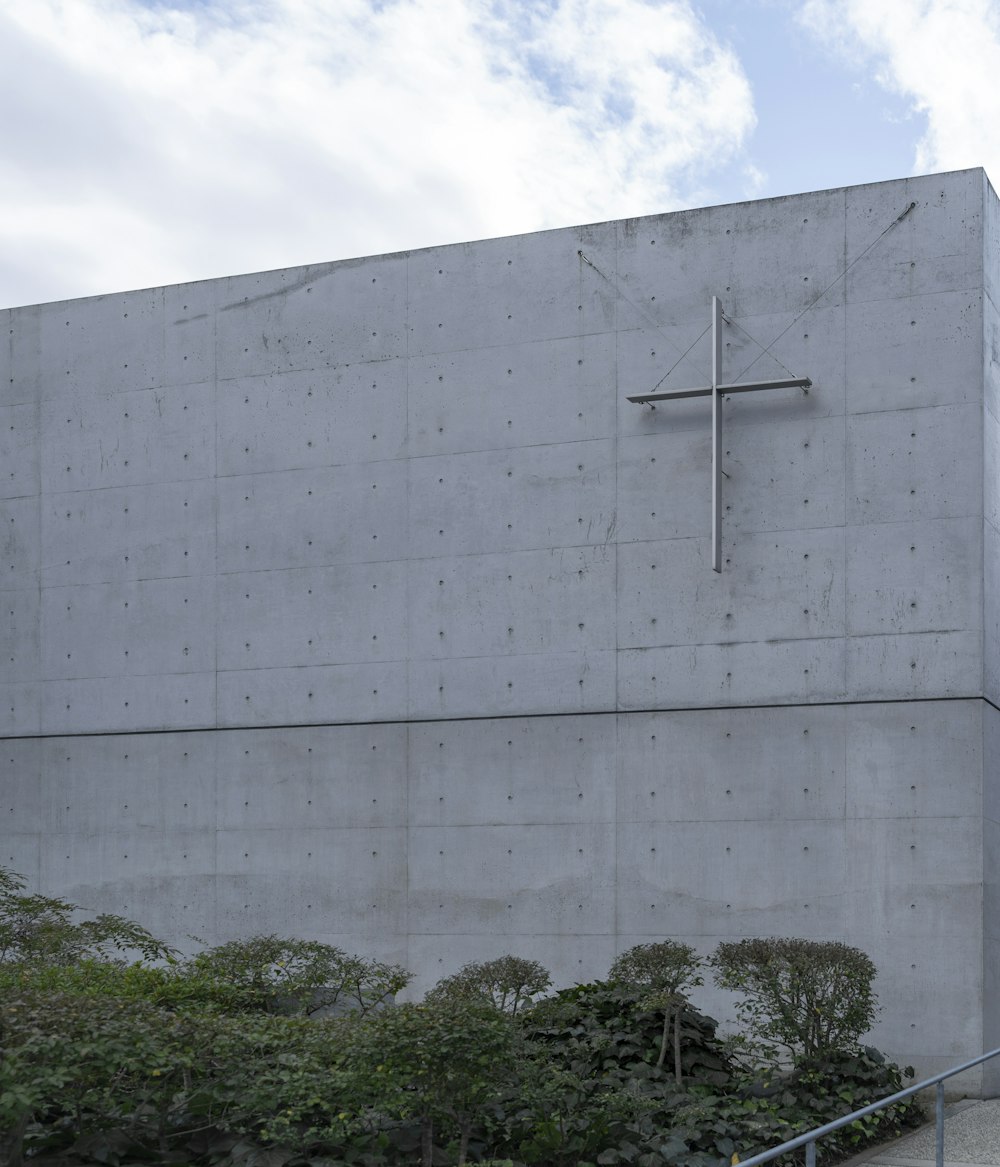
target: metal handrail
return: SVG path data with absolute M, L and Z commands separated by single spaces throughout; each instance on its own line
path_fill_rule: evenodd
M 816 1167 L 816 1144 L 819 1139 L 849 1124 L 882 1108 L 903 1100 L 931 1086 L 936 1086 L 936 1167 L 944 1167 L 944 1081 L 958 1074 L 1000 1055 L 1000 1047 L 912 1086 L 790 1140 L 777 1147 L 744 1160 L 739 1160 L 739 1167 L 757 1167 L 802 1146 L 806 1147 L 806 1167 Z

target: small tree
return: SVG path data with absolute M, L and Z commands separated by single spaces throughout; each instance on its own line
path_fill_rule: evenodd
M 318 942 L 283 938 L 273 935 L 264 935 L 226 943 L 198 954 L 187 962 L 185 969 L 196 976 L 213 978 L 239 994 L 246 1008 L 267 1011 L 290 1011 L 311 1014 L 323 1009 L 338 1007 L 364 1014 L 392 999 L 411 980 L 411 974 L 400 966 L 348 955 L 337 947 Z
M 663 1067 L 668 1044 L 671 1015 L 674 1023 L 674 1073 L 677 1084 L 682 1082 L 681 1053 L 681 1015 L 687 1001 L 686 992 L 704 982 L 700 974 L 701 960 L 693 947 L 670 939 L 661 942 L 638 945 L 619 955 L 612 964 L 609 974 L 609 980 L 632 984 L 641 989 L 641 1001 L 647 1008 L 663 1010 L 664 1016 L 660 1050 L 656 1066 Z
M 343 1063 L 356 1088 L 358 1101 L 393 1119 L 417 1118 L 421 1132 L 421 1161 L 425 1167 L 432 1167 L 436 1125 L 442 1122 L 455 1124 L 459 1133 L 458 1164 L 462 1167 L 466 1161 L 470 1134 L 475 1116 L 509 1086 L 517 1061 L 516 1034 L 510 1018 L 485 1002 L 453 998 L 420 1004 L 403 1004 L 372 1014 L 359 1023 Z
M 777 1057 L 775 1045 L 785 1048 L 794 1060 L 807 1060 L 822 1054 L 855 1050 L 860 1037 L 870 1029 L 878 1010 L 872 985 L 877 970 L 866 953 L 839 942 L 778 938 L 765 938 L 720 943 L 711 959 L 717 985 L 743 994 L 735 1009 L 750 1035 L 762 1042 L 765 1053 Z
M 86 959 L 123 961 L 125 954 L 138 952 L 144 961 L 171 960 L 175 951 L 140 925 L 123 917 L 111 914 L 100 914 L 89 920 L 74 920 L 74 916 L 81 911 L 77 905 L 58 898 L 23 893 L 27 883 L 21 875 L 0 866 L 0 964 L 38 966 L 70 965 Z
M 427 1003 L 455 999 L 484 1001 L 513 1016 L 530 1004 L 551 986 L 551 976 L 539 962 L 509 955 L 489 961 L 468 963 L 457 973 L 441 979 L 425 996 Z

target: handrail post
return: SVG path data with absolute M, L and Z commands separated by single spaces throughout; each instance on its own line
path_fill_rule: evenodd
M 936 1086 L 936 1101 L 935 1108 L 936 1128 L 935 1132 L 936 1144 L 936 1167 L 944 1167 L 944 1081 L 939 1081 Z
M 816 1167 L 816 1141 L 814 1140 L 806 1144 L 805 1163 L 805 1167 Z

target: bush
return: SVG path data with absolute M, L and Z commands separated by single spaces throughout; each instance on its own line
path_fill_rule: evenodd
M 118 915 L 102 914 L 91 920 L 74 921 L 73 917 L 81 910 L 76 905 L 61 899 L 34 894 L 23 894 L 26 883 L 22 876 L 4 867 L 0 867 L 0 965 L 67 965 L 88 957 L 106 960 L 123 960 L 127 954 L 137 954 L 144 961 L 170 960 L 175 952 L 140 925 Z
M 457 1158 L 460 1166 L 465 1163 L 473 1124 L 481 1111 L 500 1096 L 512 1079 L 517 1059 L 516 1035 L 510 1018 L 490 1004 L 452 999 L 417 1005 L 407 1003 L 369 1016 L 356 1026 L 344 1062 L 359 1108 L 367 1108 L 390 1119 L 414 1118 L 420 1125 L 422 1163 L 432 1164 L 435 1129 L 451 1130 L 458 1137 Z
M 551 1061 L 583 1078 L 611 1076 L 618 1079 L 670 1080 L 658 1059 L 666 1010 L 648 1006 L 644 989 L 634 984 L 607 982 L 595 982 L 562 990 L 535 1005 L 524 1017 L 526 1040 L 544 1049 Z M 722 1042 L 715 1038 L 716 1022 L 687 1006 L 681 1012 L 681 1056 L 684 1073 L 706 1083 L 723 1086 L 732 1076 Z
M 877 969 L 865 953 L 841 943 L 782 938 L 750 939 L 720 944 L 711 958 L 717 985 L 743 994 L 735 1008 L 749 1035 L 760 1042 L 762 1052 L 775 1059 L 780 1045 L 796 1060 L 812 1059 L 822 1054 L 857 1050 L 860 1037 L 870 1029 L 878 1010 L 872 986 Z
M 426 995 L 425 1000 L 429 1003 L 448 1000 L 479 1000 L 491 1004 L 496 1008 L 513 1016 L 527 1007 L 551 986 L 551 976 L 539 962 L 509 955 L 486 962 L 472 962 L 462 967 L 458 973 L 440 980 Z
M 657 1067 L 663 1065 L 667 1049 L 671 1017 L 674 1022 L 674 1070 L 676 1082 L 680 1084 L 682 1080 L 681 1041 L 681 1014 L 687 1002 L 686 991 L 703 983 L 700 973 L 701 961 L 693 947 L 671 940 L 637 945 L 616 958 L 609 973 L 609 979 L 633 984 L 640 988 L 643 1002 L 647 1007 L 663 1011 L 664 1017 Z
M 365 1013 L 390 1001 L 411 980 L 410 974 L 400 966 L 348 955 L 334 946 L 316 942 L 262 935 L 217 946 L 194 956 L 181 968 L 181 978 L 217 983 L 221 992 L 229 995 L 230 1007 L 254 1011 L 313 1014 L 332 1011 Z

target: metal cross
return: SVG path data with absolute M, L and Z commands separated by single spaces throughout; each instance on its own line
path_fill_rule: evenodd
M 809 378 L 794 378 L 726 384 L 721 383 L 722 367 L 722 325 L 723 313 L 720 300 L 713 295 L 712 302 L 712 385 L 629 396 L 627 400 L 634 403 L 652 403 L 656 401 L 708 396 L 712 397 L 712 526 L 713 570 L 720 573 L 722 569 L 721 532 L 722 507 L 721 503 L 722 455 L 722 395 L 780 388 L 810 387 L 812 383 Z

